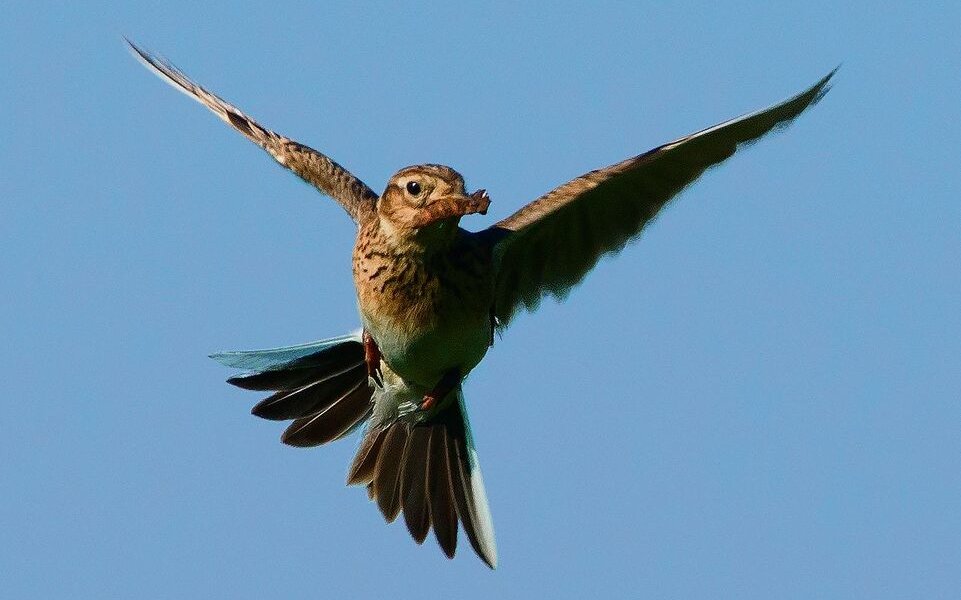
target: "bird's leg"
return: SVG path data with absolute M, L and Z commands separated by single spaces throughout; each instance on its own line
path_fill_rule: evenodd
M 462 377 L 459 369 L 455 368 L 446 372 L 432 390 L 431 390 L 423 397 L 423 401 L 420 405 L 420 410 L 427 411 L 434 407 L 438 402 L 442 400 L 455 388 L 460 384 Z
M 375 341 L 368 331 L 365 328 L 362 335 L 364 349 L 365 361 L 367 368 L 367 373 L 369 377 L 373 379 L 378 386 L 383 386 L 380 366 L 381 358 L 381 353 Z

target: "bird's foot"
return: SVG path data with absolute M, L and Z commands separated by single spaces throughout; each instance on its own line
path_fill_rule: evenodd
M 420 411 L 428 411 L 432 409 L 436 403 L 437 399 L 432 393 L 428 393 L 430 394 L 425 395 L 419 407 Z
M 434 388 L 425 395 L 419 407 L 421 411 L 428 411 L 432 409 L 454 389 L 459 385 L 462 379 L 459 369 L 454 368 L 447 372 L 435 386 Z
M 365 329 L 362 336 L 368 377 L 372 379 L 378 386 L 383 387 L 382 373 L 380 368 L 381 354 L 377 344 L 367 330 Z

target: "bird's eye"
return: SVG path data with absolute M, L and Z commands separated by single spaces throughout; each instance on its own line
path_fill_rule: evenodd
M 407 192 L 414 196 L 420 195 L 421 191 L 421 187 L 419 183 L 415 181 L 409 181 L 406 185 Z

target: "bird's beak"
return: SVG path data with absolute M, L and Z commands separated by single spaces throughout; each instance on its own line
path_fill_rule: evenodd
M 441 198 L 427 205 L 418 212 L 411 225 L 418 228 L 427 226 L 440 221 L 446 221 L 450 219 L 459 219 L 464 216 L 476 213 L 486 215 L 491 202 L 486 190 L 479 190 L 467 196 L 449 196 L 445 198 Z
M 439 199 L 420 210 L 411 225 L 418 228 L 449 219 L 456 219 L 473 213 L 486 214 L 491 201 L 485 190 L 481 189 L 469 195 L 451 196 Z

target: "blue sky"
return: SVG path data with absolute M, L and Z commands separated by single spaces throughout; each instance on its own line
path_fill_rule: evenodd
M 2 140 L 0 144 L 0 319 L 4 417 L 0 422 L 0 597 L 166 597 L 750 598 L 955 597 L 961 585 L 961 219 L 958 150 L 961 145 L 961 9 L 867 3 L 606 5 L 533 8 L 504 3 L 481 6 L 303 3 L 251 5 L 176 2 L 7 7 L 0 25 Z M 228 372 L 205 357 L 212 351 L 289 344 L 340 334 L 358 326 L 349 268 L 353 228 L 339 207 L 272 163 L 261 151 L 146 71 L 125 51 L 122 34 L 163 55 L 268 126 L 328 153 L 377 189 L 401 166 L 425 162 L 448 163 L 492 195 L 491 214 L 464 220 L 464 227 L 480 229 L 560 183 L 705 126 L 791 96 L 843 61 L 831 94 L 787 131 L 763 140 L 705 177 L 662 213 L 637 242 L 602 264 L 569 299 L 518 320 L 470 377 L 466 390 L 497 530 L 501 566 L 492 573 L 463 546 L 450 563 L 431 540 L 418 549 L 399 522 L 387 527 L 362 490 L 342 485 L 355 440 L 307 451 L 279 445 L 280 426 L 248 415 L 258 397 L 223 384 Z

